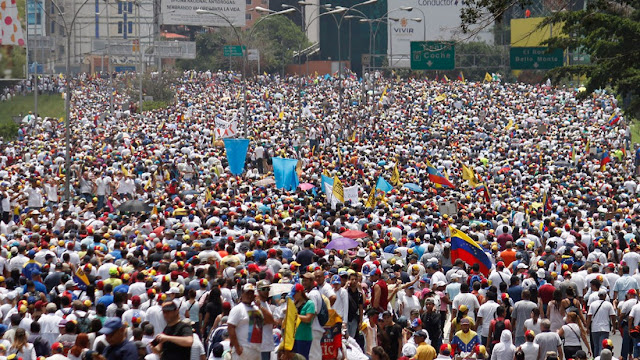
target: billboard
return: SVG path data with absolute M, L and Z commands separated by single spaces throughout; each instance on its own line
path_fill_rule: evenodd
M 394 67 L 410 67 L 410 42 L 418 41 L 483 41 L 489 44 L 493 43 L 492 26 L 487 26 L 470 38 L 470 34 L 463 34 L 460 27 L 460 11 L 463 6 L 463 0 L 389 0 L 387 5 L 389 13 L 388 37 L 389 41 L 387 50 Z M 401 7 L 413 7 L 411 11 L 400 10 Z
M 513 19 L 511 21 L 511 47 L 531 47 L 542 46 L 542 42 L 543 42 L 551 37 L 560 35 L 562 30 L 562 25 L 547 25 L 538 29 L 538 25 L 546 18 L 542 17 L 537 17 L 533 18 Z
M 25 34 L 26 34 L 25 27 L 26 23 L 25 20 L 26 1 L 3 1 L 0 10 L 0 78 L 5 79 L 17 79 L 24 78 L 26 69 L 26 52 L 25 47 L 26 43 Z
M 162 0 L 161 5 L 162 25 L 183 25 L 200 26 L 223 27 L 229 27 L 229 23 L 237 27 L 241 27 L 245 26 L 246 22 L 245 14 L 246 10 L 246 0 Z M 196 11 L 201 9 L 209 11 L 216 14 L 197 14 Z

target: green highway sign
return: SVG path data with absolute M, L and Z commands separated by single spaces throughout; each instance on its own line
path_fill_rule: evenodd
M 247 50 L 246 49 L 246 47 L 238 45 L 225 45 L 223 49 L 224 56 L 227 57 L 242 57 L 243 55 L 243 49 Z
M 413 41 L 410 43 L 411 59 L 411 70 L 453 70 L 455 67 L 455 49 L 454 42 L 448 41 Z
M 510 50 L 510 67 L 514 70 L 547 70 L 563 66 L 564 62 L 564 51 L 560 48 L 550 49 L 546 47 L 512 47 Z

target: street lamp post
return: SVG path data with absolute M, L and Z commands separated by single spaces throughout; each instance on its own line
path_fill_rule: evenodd
M 71 37 L 75 22 L 82 8 L 87 4 L 89 0 L 85 0 L 77 9 L 69 25 L 64 18 L 64 13 L 56 3 L 52 0 L 51 3 L 61 18 L 66 38 L 66 47 L 65 52 L 66 54 L 65 69 L 65 150 L 65 200 L 71 200 L 70 189 L 71 165 L 70 154 L 71 150 L 70 139 L 70 99 L 72 95 L 71 87 L 70 60 Z
M 243 124 L 245 136 L 248 136 L 248 122 L 247 118 L 248 112 L 248 106 L 246 84 L 246 72 L 247 52 L 244 48 L 241 35 L 231 21 L 225 16 L 216 12 L 202 9 L 197 9 L 195 14 L 204 15 L 214 15 L 222 19 L 232 28 L 242 49 L 242 58 L 243 62 L 242 71 L 242 85 L 244 109 L 243 112 Z M 294 9 L 288 9 L 280 11 L 275 11 L 256 6 L 255 10 L 263 12 L 269 12 L 269 14 L 260 18 L 253 26 L 248 35 L 248 39 L 252 36 L 258 24 L 273 16 L 285 14 L 295 11 Z

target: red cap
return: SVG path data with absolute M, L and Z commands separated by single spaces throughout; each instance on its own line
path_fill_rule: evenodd
M 629 295 L 635 295 L 633 296 L 637 295 L 637 291 L 634 289 L 629 289 L 627 293 Z
M 443 344 L 440 346 L 440 350 L 439 352 L 441 353 L 445 351 L 451 351 L 451 348 L 449 344 Z
M 498 267 L 505 267 L 505 265 L 503 261 L 499 261 L 496 265 Z

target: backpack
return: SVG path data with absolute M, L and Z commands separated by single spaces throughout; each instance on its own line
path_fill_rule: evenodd
M 494 326 L 494 330 L 492 338 L 492 343 L 495 344 L 500 342 L 500 338 L 502 333 L 506 328 L 505 319 L 501 320 L 496 319 L 495 325 Z
M 82 333 L 88 333 L 89 331 L 90 322 L 89 317 L 89 313 L 85 311 L 85 316 L 81 317 L 76 314 L 77 327 L 81 334 Z
M 320 311 L 316 313 L 319 324 L 324 327 L 324 326 L 329 320 L 329 315 L 328 308 L 326 304 L 325 298 L 322 294 L 321 296 L 322 300 L 321 302 L 321 306 Z

